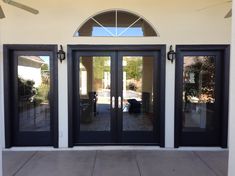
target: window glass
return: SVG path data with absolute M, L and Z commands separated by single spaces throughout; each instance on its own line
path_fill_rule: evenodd
M 118 11 L 117 16 L 117 22 L 118 26 L 117 27 L 117 33 L 119 37 L 124 31 L 125 30 L 127 30 L 127 28 L 137 21 L 140 17 L 136 15 L 132 14 L 128 12 L 122 11 Z
M 183 102 L 183 130 L 189 131 L 194 130 L 209 130 L 213 129 L 215 125 L 214 126 L 215 120 L 213 119 L 215 116 L 215 84 L 215 56 L 185 56 L 184 59 L 183 83 L 183 96 L 182 94 Z
M 20 131 L 50 131 L 50 105 L 49 101 L 50 93 L 50 56 L 19 56 L 18 59 L 18 100 L 19 122 L 19 127 Z
M 80 98 L 80 131 L 110 131 L 111 127 L 111 111 L 110 107 L 111 75 L 111 57 L 103 56 L 89 57 L 80 57 L 80 69 L 79 67 L 80 72 L 79 76 Z
M 153 131 L 153 125 L 154 111 L 153 107 L 154 105 L 153 98 L 153 67 L 154 59 L 153 57 L 131 56 L 124 56 L 123 59 L 123 131 Z
M 138 20 L 138 21 L 131 26 L 120 35 L 123 36 L 157 36 L 156 32 L 154 30 L 145 20 L 141 19 Z
M 112 11 L 104 12 L 93 17 L 89 19 L 86 23 L 81 26 L 76 34 L 76 36 L 105 36 L 110 37 L 108 36 L 119 37 L 134 37 L 153 36 L 157 36 L 156 32 L 151 25 L 142 18 L 137 15 L 127 12 L 119 10 L 114 10 Z
M 93 17 L 95 21 L 96 21 L 102 26 L 98 27 L 100 28 L 98 32 L 98 29 L 95 30 L 97 30 L 96 33 L 101 33 L 98 35 L 92 35 L 95 36 L 102 36 L 102 31 L 108 30 L 106 32 L 108 31 L 109 35 L 107 36 L 115 36 L 116 34 L 116 12 L 114 11 L 110 11 L 112 12 L 105 12 L 98 15 L 94 17 Z M 106 36 L 105 34 L 104 32 L 104 36 Z
M 110 33 L 97 23 L 94 19 L 91 19 L 87 21 L 79 30 L 77 34 L 79 36 L 112 36 L 112 34 Z

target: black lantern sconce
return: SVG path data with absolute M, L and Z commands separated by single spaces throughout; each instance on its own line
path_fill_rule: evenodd
M 60 45 L 60 49 L 57 53 L 57 57 L 60 61 L 61 64 L 62 62 L 62 61 L 66 59 L 66 54 L 63 49 L 63 47 L 64 46 Z
M 173 49 L 173 46 L 171 45 L 168 53 L 167 54 L 167 59 L 169 60 L 173 63 L 176 58 L 176 53 Z

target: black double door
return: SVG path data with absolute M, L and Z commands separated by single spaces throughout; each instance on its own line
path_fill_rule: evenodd
M 160 144 L 160 139 L 161 107 L 160 104 L 161 98 L 160 89 L 161 79 L 161 69 L 159 69 L 162 61 L 161 56 L 159 51 L 83 51 L 75 52 L 72 66 L 73 74 L 72 86 L 73 94 L 72 112 L 73 117 L 74 141 L 74 145 L 87 144 L 116 144 L 120 143 L 125 144 Z

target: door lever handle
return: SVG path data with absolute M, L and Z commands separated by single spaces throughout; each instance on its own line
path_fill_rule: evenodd
M 121 109 L 122 107 L 122 99 L 120 95 L 118 98 L 118 108 Z
M 115 97 L 113 95 L 112 100 L 112 108 L 115 109 Z

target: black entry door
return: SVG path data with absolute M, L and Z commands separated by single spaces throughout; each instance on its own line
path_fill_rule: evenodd
M 40 46 L 18 45 L 8 45 L 4 46 L 5 52 L 5 60 L 6 67 L 4 72 L 5 76 L 5 91 L 6 95 L 5 99 L 6 135 L 6 143 L 7 147 L 16 146 L 58 146 L 56 119 L 57 119 L 57 80 L 56 76 L 57 66 L 57 60 L 54 59 L 57 48 L 57 46 L 47 45 Z
M 118 141 L 121 143 L 158 143 L 159 141 L 160 128 L 159 127 L 159 118 L 158 113 L 160 109 L 159 104 L 159 100 L 158 95 L 160 95 L 159 91 L 160 79 L 159 68 L 158 66 L 160 62 L 159 52 L 129 52 L 119 51 L 118 54 L 118 64 L 117 68 L 118 72 L 117 78 L 118 88 L 118 107 L 117 105 L 118 111 L 117 119 L 118 125 Z
M 115 52 L 91 52 L 77 52 L 75 57 L 76 57 L 73 67 L 75 72 L 74 73 L 74 89 L 76 98 L 74 100 L 74 105 L 73 103 L 75 118 L 74 117 L 75 130 L 75 139 L 76 143 L 110 143 L 115 142 L 116 120 L 116 106 L 115 108 L 116 100 L 116 94 L 115 61 Z
M 71 90 L 72 92 L 72 111 L 74 130 L 74 142 L 76 145 L 87 144 L 160 144 L 160 131 L 164 129 L 164 124 L 160 128 L 160 123 L 165 123 L 160 119 L 164 118 L 164 100 L 160 91 L 164 91 L 164 83 L 164 69 L 161 67 L 164 63 L 159 51 L 119 51 L 115 50 L 105 51 L 75 51 L 73 61 L 68 67 L 72 67 L 71 72 L 72 78 L 70 83 L 73 85 Z
M 226 113 L 227 96 L 226 92 L 228 81 L 227 83 L 226 71 L 227 73 L 226 67 L 227 63 L 226 52 L 222 51 L 215 47 L 213 48 L 200 46 L 200 49 L 195 46 L 182 47 L 178 46 L 178 54 L 176 66 L 176 102 L 175 106 L 176 118 L 176 133 L 175 131 L 176 146 L 226 146 L 227 136 L 227 126 L 226 128 L 227 120 Z

